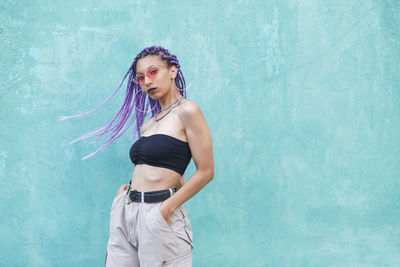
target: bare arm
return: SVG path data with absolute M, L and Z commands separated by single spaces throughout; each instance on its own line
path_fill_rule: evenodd
M 212 145 L 212 137 L 207 123 L 201 110 L 197 104 L 191 101 L 182 107 L 181 118 L 184 125 L 194 163 L 197 169 L 196 171 L 180 189 L 176 193 L 166 200 L 165 200 L 163 205 L 172 212 L 175 208 L 179 206 L 189 199 L 202 189 L 207 183 L 213 179 L 214 175 L 214 163 Z

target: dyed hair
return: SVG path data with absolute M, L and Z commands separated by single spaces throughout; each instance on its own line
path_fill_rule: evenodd
M 103 127 L 97 130 L 82 136 L 68 143 L 68 145 L 72 144 L 80 140 L 88 138 L 93 136 L 97 136 L 96 140 L 90 143 L 97 142 L 106 138 L 108 138 L 105 144 L 94 152 L 81 159 L 84 160 L 93 156 L 99 151 L 104 149 L 111 144 L 114 140 L 118 138 L 135 122 L 135 126 L 131 136 L 132 141 L 136 135 L 140 138 L 140 129 L 148 112 L 149 105 L 151 108 L 151 118 L 155 116 L 157 112 L 161 109 L 160 105 L 158 101 L 147 97 L 146 93 L 141 89 L 140 85 L 131 80 L 136 76 L 136 65 L 138 60 L 150 55 L 157 55 L 166 63 L 168 67 L 175 65 L 178 69 L 175 81 L 176 86 L 183 97 L 186 98 L 186 84 L 177 57 L 161 46 L 152 46 L 144 49 L 135 57 L 129 69 L 119 86 L 111 96 L 107 98 L 104 102 L 94 109 L 84 113 L 72 116 L 59 116 L 60 120 L 70 119 L 83 116 L 92 113 L 103 105 L 113 97 L 120 88 L 128 74 L 129 76 L 124 101 L 120 109 L 111 121 Z M 126 123 L 134 108 L 135 110 L 134 114 L 127 124 Z M 139 89 L 142 92 L 138 93 Z

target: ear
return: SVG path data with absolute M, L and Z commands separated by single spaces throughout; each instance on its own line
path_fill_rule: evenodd
M 177 68 L 175 65 L 172 65 L 170 68 L 170 75 L 171 79 L 175 79 L 176 78 L 178 69 Z

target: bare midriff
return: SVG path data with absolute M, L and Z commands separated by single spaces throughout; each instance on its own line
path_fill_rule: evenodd
M 132 180 L 131 187 L 136 190 L 142 192 L 168 189 L 169 188 L 175 186 L 179 183 L 180 179 L 182 176 L 178 173 L 172 170 L 166 168 L 154 166 L 143 164 L 136 165 L 132 174 Z
M 132 180 L 131 187 L 138 191 L 143 192 L 167 189 L 174 186 L 181 187 L 181 180 L 182 176 L 177 172 L 168 168 L 153 166 L 145 164 L 139 164 L 134 167 L 132 175 Z M 148 136 L 161 133 L 174 137 L 187 143 L 187 137 L 183 125 L 178 116 L 179 105 L 177 108 L 171 110 L 168 116 L 157 122 L 153 119 L 149 119 L 149 124 L 146 130 L 141 134 L 144 136 Z M 183 99 L 181 104 L 187 100 Z

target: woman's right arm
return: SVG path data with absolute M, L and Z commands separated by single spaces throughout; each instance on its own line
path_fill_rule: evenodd
M 117 196 L 122 192 L 128 189 L 129 188 L 129 184 L 125 184 L 121 185 L 121 186 L 118 191 L 116 196 Z

